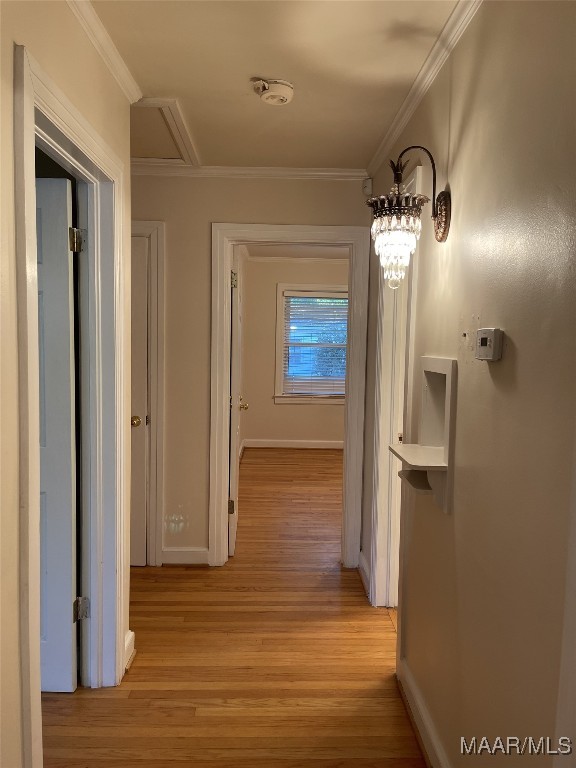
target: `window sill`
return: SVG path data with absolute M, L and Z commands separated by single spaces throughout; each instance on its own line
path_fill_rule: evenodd
M 292 404 L 337 405 L 344 405 L 345 401 L 345 396 L 325 395 L 275 395 L 274 400 L 275 404 Z

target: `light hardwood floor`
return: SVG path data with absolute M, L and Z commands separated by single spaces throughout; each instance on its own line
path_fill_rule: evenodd
M 119 688 L 43 696 L 45 768 L 351 768 L 425 768 L 394 679 L 395 628 L 387 610 L 370 608 L 357 573 L 339 566 L 341 513 L 342 455 L 340 451 L 248 449 L 241 465 L 239 536 L 236 555 L 224 568 L 173 567 L 133 569 L 130 627 L 136 632 L 137 657 Z

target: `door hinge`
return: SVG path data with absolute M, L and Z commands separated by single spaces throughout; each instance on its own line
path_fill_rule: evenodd
M 235 512 L 235 502 L 233 499 L 229 499 L 228 502 L 228 514 L 232 516 Z
M 76 622 L 90 617 L 90 603 L 89 598 L 85 597 L 78 597 L 73 603 L 73 622 L 76 623 Z
M 72 252 L 77 253 L 82 252 L 87 233 L 86 230 L 70 227 L 69 230 L 69 247 Z
M 238 276 L 237 272 L 233 271 L 231 271 L 231 288 L 235 289 L 236 288 L 238 287 Z

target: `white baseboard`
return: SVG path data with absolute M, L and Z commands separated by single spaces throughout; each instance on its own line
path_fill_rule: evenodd
M 413 721 L 432 768 L 453 768 L 451 763 L 445 751 L 441 740 L 422 693 L 419 688 L 405 660 L 401 659 L 397 664 L 396 674 L 411 711 Z
M 135 633 L 129 629 L 126 633 L 125 638 L 124 663 L 124 669 L 126 670 L 130 665 L 132 660 L 135 653 Z
M 208 564 L 208 548 L 196 547 L 171 547 L 162 549 L 162 564 L 193 565 Z
M 297 440 L 258 439 L 246 439 L 242 441 L 242 451 L 246 448 L 300 448 L 323 449 L 343 449 L 345 441 Z
M 367 596 L 370 601 L 370 568 L 368 560 L 364 551 L 361 550 L 359 558 L 359 571 L 364 588 Z

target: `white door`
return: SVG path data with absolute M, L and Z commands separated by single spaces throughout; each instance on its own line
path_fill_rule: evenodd
M 132 410 L 131 449 L 132 453 L 131 466 L 131 552 L 130 561 L 132 566 L 145 566 L 147 562 L 147 538 L 149 471 L 149 428 L 147 416 L 149 412 L 148 359 L 148 311 L 149 241 L 148 237 L 134 236 L 132 240 L 132 275 L 131 288 L 132 358 L 131 374 Z
M 231 324 L 231 387 L 230 440 L 229 498 L 230 502 L 229 513 L 229 556 L 233 556 L 235 552 L 238 521 L 238 495 L 240 454 L 241 446 L 240 431 L 242 413 L 248 409 L 248 404 L 244 402 L 242 395 L 241 367 L 242 323 L 241 275 L 238 256 L 234 254 L 232 265 Z
M 46 691 L 74 691 L 77 684 L 77 647 L 76 626 L 73 620 L 73 604 L 76 596 L 76 475 L 74 317 L 73 255 L 69 248 L 69 228 L 72 223 L 72 193 L 70 180 L 62 179 L 36 179 L 37 210 L 39 343 L 40 381 L 40 449 L 41 471 L 40 499 L 41 519 L 41 667 L 42 689 Z

